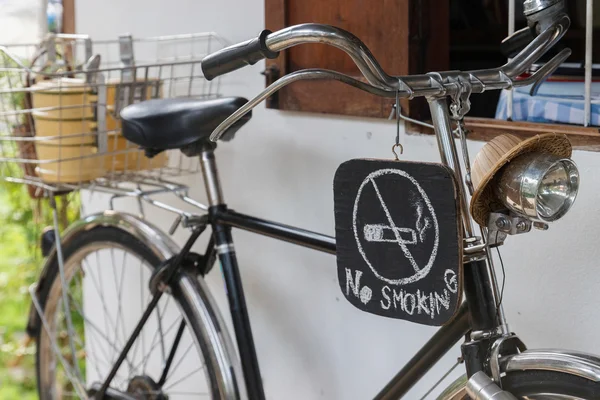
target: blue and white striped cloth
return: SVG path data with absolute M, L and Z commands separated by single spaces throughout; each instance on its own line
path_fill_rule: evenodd
M 542 96 L 529 96 L 529 94 L 515 90 L 513 104 L 513 121 L 523 121 L 547 123 L 558 123 L 584 125 L 584 102 L 578 95 L 578 98 L 551 96 L 546 95 Z M 506 120 L 507 118 L 507 109 L 508 91 L 504 90 L 501 94 L 496 111 L 496 118 Z M 593 100 L 591 107 L 591 125 L 600 126 L 600 103 Z

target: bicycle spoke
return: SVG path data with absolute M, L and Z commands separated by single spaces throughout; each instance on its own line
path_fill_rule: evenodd
M 162 318 L 160 313 L 160 309 L 158 306 L 156 310 L 157 312 L 158 326 L 158 330 L 160 333 L 161 345 L 161 349 L 162 363 L 164 364 L 166 360 L 165 359 L 165 350 L 164 339 L 164 335 L 162 327 Z
M 183 352 L 182 355 L 179 360 L 171 370 L 171 373 L 166 377 L 165 382 L 169 381 L 169 380 L 173 375 L 174 373 L 181 364 L 185 358 L 191 348 L 194 344 L 193 339 L 192 341 L 188 346 Z M 204 366 L 204 361 L 200 368 L 202 369 Z
M 183 377 L 167 386 L 168 387 L 163 388 L 163 392 L 165 390 L 167 390 L 177 384 L 182 382 L 192 376 L 196 373 L 200 371 L 204 368 L 204 362 L 200 367 L 194 370 Z
M 157 306 L 156 308 L 158 328 L 155 333 L 155 337 L 161 338 L 160 339 L 161 349 L 161 353 L 163 362 L 164 364 L 164 335 L 162 331 L 162 326 L 160 314 L 160 307 Z M 151 344 L 150 349 L 150 350 L 147 357 L 145 359 L 143 370 L 145 371 L 147 367 L 147 363 L 153 350 L 155 346 Z
M 97 335 L 101 337 L 115 352 L 119 352 L 120 351 L 111 341 L 100 329 L 97 325 L 84 316 L 83 315 L 84 321 L 84 322 L 90 326 L 92 328 L 93 328 Z M 104 353 L 107 357 L 107 361 L 110 362 L 115 361 L 109 359 L 108 354 Z M 128 363 L 130 363 L 129 360 Z
M 140 263 L 140 277 L 139 281 L 140 285 L 140 314 L 144 314 L 144 308 L 143 293 L 144 285 L 141 283 L 144 282 L 143 277 L 143 270 L 141 269 L 142 263 Z M 143 330 L 140 333 L 140 337 L 142 344 L 142 353 L 146 355 L 145 346 L 145 336 Z M 146 373 L 145 366 L 146 368 L 146 364 L 144 362 L 143 368 L 142 370 L 144 375 Z
M 158 330 L 155 333 L 151 341 L 151 345 L 150 346 L 151 349 L 155 347 L 157 343 L 156 342 L 157 337 L 160 337 L 164 347 L 164 335 L 169 332 L 174 325 L 175 324 L 171 324 L 167 332 L 163 333 Z M 168 306 L 170 300 L 170 296 L 167 296 L 167 299 L 163 307 L 162 315 L 164 315 Z M 163 364 L 164 362 L 164 353 L 163 354 Z M 159 327 L 161 327 L 162 323 L 161 325 L 159 321 Z M 157 306 L 157 313 L 159 309 Z M 159 332 L 160 334 L 162 336 L 159 336 Z M 163 348 L 163 352 L 164 352 L 164 348 Z M 147 361 L 148 357 L 146 357 Z
M 74 330 L 69 333 L 64 329 L 66 314 L 55 308 L 61 304 L 58 294 L 54 296 L 51 310 L 55 323 L 49 334 L 62 344 L 45 359 L 46 371 L 56 371 L 48 375 L 51 385 L 42 398 L 79 398 L 79 385 L 83 391 L 88 383 L 97 382 L 119 391 L 125 392 L 135 376 L 148 376 L 157 381 L 164 381 L 164 391 L 141 393 L 144 398 L 160 393 L 169 394 L 177 398 L 211 398 L 211 386 L 205 384 L 205 377 L 202 371 L 207 368 L 191 329 L 188 337 L 183 337 L 187 327 L 183 310 L 170 304 L 178 299 L 171 294 L 155 297 L 148 285 L 152 273 L 154 262 L 127 248 L 127 244 L 116 243 L 114 247 L 92 244 L 89 251 L 77 253 L 68 263 L 66 296 L 74 324 Z M 66 352 L 65 341 L 67 332 L 77 352 L 75 357 L 70 357 Z M 75 366 L 81 367 L 82 377 L 73 378 L 68 375 Z M 134 331 L 130 325 L 136 321 L 140 308 L 146 324 L 137 323 Z M 64 356 L 68 360 L 63 367 L 57 363 L 57 357 Z M 123 353 L 125 339 L 129 352 Z
M 141 341 L 141 339 L 139 336 L 143 336 L 143 329 L 140 333 L 140 335 L 138 335 L 138 340 L 135 341 L 134 347 L 132 353 L 132 358 L 134 361 L 135 363 L 135 359 L 137 355 L 137 350 L 139 349 L 139 345 Z M 146 304 L 148 304 L 150 302 L 151 294 L 149 291 L 147 298 L 146 299 Z M 144 351 L 142 351 L 142 357 L 144 357 Z M 142 364 L 138 364 L 139 367 Z M 156 337 L 156 333 L 155 331 L 155 335 Z M 153 347 L 152 345 L 151 348 Z
M 100 290 L 99 292 L 105 313 L 104 318 L 105 323 L 106 333 L 110 332 L 108 328 L 108 318 L 109 320 L 108 311 L 104 301 L 104 289 L 102 283 L 102 274 L 99 270 L 100 266 L 99 253 L 99 251 L 95 252 L 96 260 L 96 268 L 98 268 L 98 278 L 99 282 Z M 115 336 L 115 341 L 117 338 L 115 334 Z M 92 275 L 91 271 L 90 270 L 90 275 Z
M 185 325 L 185 321 L 181 320 L 178 330 L 174 339 L 173 344 L 169 353 L 169 356 L 167 360 L 163 362 L 164 368 L 158 383 L 159 386 L 163 386 L 167 378 L 170 368 L 175 356 L 179 346 L 181 338 L 182 338 L 186 324 Z
M 93 336 L 91 330 L 88 334 L 88 338 L 90 346 L 94 352 L 95 353 L 96 352 L 94 344 L 94 340 L 93 340 L 95 336 Z M 95 360 L 95 361 L 92 365 L 96 371 L 99 377 L 102 375 L 99 368 L 98 363 L 96 362 L 100 360 Z M 108 363 L 108 358 L 105 352 L 104 351 L 103 346 L 100 346 L 103 351 L 104 355 Z M 82 346 L 85 351 L 86 348 L 85 343 L 81 343 Z M 90 359 L 91 358 L 89 358 L 86 353 L 86 359 L 89 363 Z M 77 303 L 73 298 L 72 300 L 73 304 L 77 304 Z
M 420 400 L 425 400 L 439 385 L 440 384 L 451 374 L 458 365 L 460 365 L 460 361 L 457 361 L 437 382 L 422 396 Z
M 125 324 L 124 319 L 122 313 L 122 291 L 123 277 L 125 269 L 125 263 L 126 255 L 123 256 L 123 261 L 121 269 L 121 273 L 119 283 L 117 280 L 116 261 L 114 255 L 114 248 L 111 248 L 111 252 L 113 275 L 114 282 L 117 289 L 117 298 L 118 302 L 117 313 L 117 323 L 116 332 L 119 333 L 119 325 L 121 328 L 120 332 L 124 341 L 126 340 L 127 336 L 125 330 Z
M 99 368 L 100 358 L 97 358 L 92 364 L 92 365 L 96 371 L 97 375 L 99 378 L 103 375 Z M 89 339 L 90 347 L 95 354 L 96 352 L 96 347 L 95 347 L 93 338 L 95 338 L 95 335 L 94 337 L 90 331 L 89 335 Z M 106 355 L 105 357 L 106 360 L 102 362 L 105 366 L 110 366 L 109 361 L 108 362 Z M 86 361 L 90 362 L 90 357 L 86 356 Z
M 181 323 L 181 322 L 183 318 L 181 318 L 173 322 L 165 332 L 165 335 L 172 331 L 175 326 L 177 326 L 177 323 Z M 149 356 L 148 354 L 140 363 L 135 366 L 136 369 L 140 367 L 146 360 Z M 156 344 L 155 340 L 153 340 L 153 342 L 151 344 L 151 348 L 155 346 Z
M 83 263 L 86 264 L 87 268 L 89 271 L 89 275 L 94 286 L 97 292 L 100 296 L 100 299 L 102 303 L 102 307 L 104 312 L 104 320 L 106 331 L 109 332 L 111 331 L 108 326 L 108 323 L 110 323 L 112 329 L 114 329 L 114 325 L 111 318 L 107 307 L 105 301 L 104 296 L 99 291 L 98 284 L 95 278 L 93 272 L 92 274 L 91 269 L 87 260 L 83 260 Z M 118 344 L 122 346 L 121 342 Z M 116 335 L 114 339 L 117 339 Z

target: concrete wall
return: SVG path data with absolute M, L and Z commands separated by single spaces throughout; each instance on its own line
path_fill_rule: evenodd
M 0 30 L 0 41 L 3 45 L 10 44 L 36 43 L 43 35 L 47 26 L 46 15 L 46 0 L 6 0 L 2 2 L 2 15 L 0 15 L 0 22 L 2 26 L 2 30 Z
M 361 313 L 345 301 L 338 288 L 334 257 L 236 231 L 234 237 L 267 394 L 269 399 L 370 399 L 436 330 Z M 226 197 L 233 209 L 330 234 L 334 234 L 332 184 L 333 174 L 339 164 L 351 158 L 367 157 L 388 158 L 395 131 L 395 124 L 379 120 L 335 117 L 267 110 L 260 106 L 252 119 L 232 143 L 220 145 L 217 154 Z M 600 327 L 600 314 L 596 302 L 600 276 L 598 268 L 600 204 L 597 200 L 600 186 L 600 158 L 594 153 L 576 152 L 574 158 L 581 168 L 582 186 L 575 210 L 548 230 L 510 239 L 502 251 L 507 276 L 504 302 L 511 326 L 532 347 L 562 347 L 600 353 L 596 332 Z M 129 32 L 138 37 L 213 30 L 234 42 L 253 37 L 264 25 L 264 9 L 262 0 L 170 0 L 110 0 L 95 2 L 82 0 L 77 3 L 77 30 L 97 38 L 115 38 L 118 33 Z M 264 80 L 259 73 L 264 66 L 260 64 L 233 74 L 224 81 L 223 93 L 251 97 L 263 88 Z M 434 136 L 403 136 L 406 160 L 437 161 L 439 157 Z M 460 352 L 457 346 L 407 398 L 416 399 L 454 363 Z M 216 268 L 208 280 L 225 314 L 227 309 L 221 280 Z M 152 210 L 149 218 L 167 230 L 173 216 Z M 201 177 L 186 178 L 196 196 L 203 200 Z M 95 195 L 87 204 L 89 210 L 106 207 L 100 196 Z M 469 143 L 472 156 L 481 148 L 482 143 Z M 175 235 L 180 242 L 185 239 L 182 231 Z M 460 367 L 451 376 L 460 375 Z

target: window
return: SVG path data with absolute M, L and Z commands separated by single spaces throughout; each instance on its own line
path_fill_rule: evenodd
M 266 0 L 266 28 L 274 31 L 287 26 L 308 22 L 323 23 L 338 26 L 351 32 L 363 40 L 387 72 L 395 76 L 456 69 L 462 70 L 495 67 L 506 61 L 500 52 L 500 43 L 508 34 L 508 0 L 386 0 L 372 1 L 350 0 Z M 390 115 L 393 101 L 376 97 L 337 82 L 321 81 L 304 81 L 288 85 L 266 103 L 268 107 L 277 109 L 384 118 Z M 589 128 L 573 125 L 503 121 L 494 119 L 500 93 L 496 91 L 472 97 L 472 111 L 466 121 L 472 139 L 488 140 L 499 134 L 508 132 L 523 136 L 552 131 L 565 133 L 570 137 L 575 147 L 600 149 L 600 131 L 596 128 Z M 361 77 L 358 70 L 347 55 L 336 49 L 315 44 L 299 46 L 282 53 L 278 59 L 268 60 L 265 74 L 269 83 L 288 73 L 306 68 L 323 68 L 335 70 L 354 77 Z M 572 61 L 578 62 L 584 60 L 585 46 L 585 19 L 581 9 L 585 9 L 585 0 L 568 2 L 573 25 L 561 43 L 573 49 Z M 402 111 L 413 118 L 428 120 L 430 114 L 424 98 L 402 102 Z M 408 131 L 432 133 L 428 128 L 408 124 Z M 522 1 L 516 0 L 516 16 L 522 16 Z M 517 29 L 525 26 L 525 19 L 517 17 Z M 600 51 L 600 36 L 593 49 L 596 56 Z
M 274 31 L 292 25 L 309 22 L 329 24 L 348 30 L 363 40 L 387 72 L 396 75 L 405 75 L 437 70 L 447 70 L 449 57 L 448 48 L 448 3 L 440 0 L 382 0 L 374 1 L 342 0 L 266 0 L 266 28 Z M 386 118 L 390 115 L 393 101 L 368 94 L 337 82 L 305 81 L 292 84 L 279 92 L 278 96 L 267 103 L 268 107 L 286 110 L 303 111 Z M 361 75 L 349 57 L 339 50 L 316 44 L 294 47 L 278 58 L 267 63 L 267 80 L 274 80 L 280 76 L 303 68 L 323 68 L 335 70 L 357 78 Z M 403 102 L 402 109 L 413 118 L 425 118 L 428 114 L 426 102 L 422 101 Z

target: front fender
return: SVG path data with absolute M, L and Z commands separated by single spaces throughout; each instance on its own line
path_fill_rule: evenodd
M 545 370 L 559 372 L 574 375 L 596 382 L 600 381 L 600 358 L 596 356 L 584 353 L 553 349 L 544 349 L 542 350 L 528 350 L 501 360 L 501 370 L 506 372 L 528 370 Z
M 60 242 L 63 247 L 67 246 L 76 236 L 84 232 L 92 230 L 98 227 L 115 227 L 127 232 L 139 239 L 151 249 L 159 259 L 166 260 L 179 253 L 179 248 L 171 238 L 154 225 L 131 214 L 108 210 L 103 212 L 91 215 L 77 221 L 67 228 L 63 234 Z M 35 296 L 37 296 L 48 282 L 47 276 L 56 256 L 56 246 L 53 246 L 46 260 L 41 273 L 36 284 Z M 33 303 L 30 305 L 29 316 L 26 331 L 29 336 L 33 337 L 37 335 L 39 330 L 40 320 L 37 311 Z
M 504 357 L 500 362 L 500 367 L 502 372 L 509 372 L 531 370 L 542 370 L 558 372 L 578 376 L 596 382 L 600 382 L 600 358 L 596 356 L 584 353 L 554 349 L 544 349 L 540 350 L 527 350 L 519 354 Z M 467 379 L 466 375 L 463 375 L 450 385 L 438 398 L 438 400 L 460 400 L 467 399 L 466 387 Z

